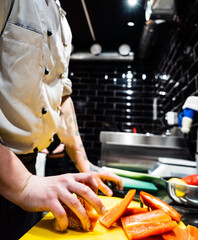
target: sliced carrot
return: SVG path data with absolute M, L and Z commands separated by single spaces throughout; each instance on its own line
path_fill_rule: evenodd
M 106 212 L 99 220 L 101 224 L 108 228 L 112 226 L 122 215 L 125 211 L 128 206 L 133 199 L 136 192 L 135 188 L 128 191 L 128 192 L 122 201 L 115 206 L 111 209 Z
M 152 221 L 146 222 L 131 222 L 126 224 L 122 222 L 125 233 L 127 235 L 128 239 L 138 240 L 139 239 L 143 239 L 150 236 L 154 235 L 158 235 L 171 230 L 175 228 L 177 224 L 175 221 L 164 221 L 166 222 L 160 221 Z M 122 219 L 120 220 L 122 221 Z
M 138 207 L 128 207 L 125 211 L 121 217 L 129 216 L 137 214 L 145 213 L 149 211 L 148 208 Z M 116 222 L 117 225 L 120 226 L 121 226 L 121 219 L 119 218 Z
M 154 196 L 148 193 L 141 191 L 140 192 L 140 197 L 142 201 L 146 206 L 151 208 L 152 210 L 156 209 L 160 209 L 164 210 L 167 214 L 169 214 L 172 219 L 178 222 L 180 221 L 181 217 L 181 215 L 173 208 L 165 202 Z
M 145 213 L 149 211 L 148 208 L 138 207 L 128 207 L 123 214 L 122 217 L 127 216 L 133 215 L 136 214 Z
M 121 220 L 124 225 L 130 225 L 130 223 L 137 222 L 152 222 L 156 221 L 160 222 L 170 222 L 172 220 L 171 217 L 162 210 L 155 210 L 145 213 L 137 214 L 129 216 L 123 217 L 122 216 Z
M 198 238 L 198 229 L 196 227 L 189 225 L 184 229 L 183 229 L 178 226 L 177 226 L 172 230 L 168 232 L 163 234 L 162 236 L 164 240 L 197 240 Z

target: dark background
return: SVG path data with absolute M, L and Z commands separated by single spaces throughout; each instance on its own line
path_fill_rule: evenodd
M 100 131 L 112 131 L 133 132 L 135 127 L 138 133 L 147 133 L 162 134 L 167 128 L 165 118 L 165 114 L 169 111 L 181 112 L 183 103 L 189 95 L 198 95 L 198 30 L 198 1 L 176 1 L 176 11 L 173 19 L 167 20 L 161 24 L 146 23 L 145 17 L 145 1 L 140 0 L 137 6 L 132 8 L 127 5 L 127 1 L 121 0 L 85 0 L 95 36 L 95 41 L 91 36 L 82 5 L 81 0 L 68 0 L 62 2 L 62 6 L 67 13 L 67 18 L 72 31 L 74 50 L 71 57 L 70 64 L 70 71 L 69 76 L 73 83 L 73 92 L 72 97 L 74 101 L 80 132 L 90 161 L 96 164 L 100 157 L 100 151 L 101 145 L 99 139 Z M 129 44 L 134 55 L 133 61 L 127 58 L 119 59 L 109 58 L 103 61 L 99 58 L 89 59 L 80 59 L 72 57 L 77 53 L 82 52 L 89 52 L 90 46 L 94 43 L 100 43 L 102 47 L 102 52 L 118 52 L 118 48 L 121 44 L 125 43 Z M 197 126 L 197 116 L 196 114 L 188 139 L 191 151 L 195 154 L 196 148 Z M 153 116 L 153 102 L 157 100 L 157 120 Z M 134 21 L 135 27 L 127 27 L 127 21 Z M 168 76 L 167 79 L 162 79 L 164 75 Z M 127 74 L 132 75 L 129 78 Z

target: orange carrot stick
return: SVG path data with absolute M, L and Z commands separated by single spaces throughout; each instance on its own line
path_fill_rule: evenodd
M 148 193 L 141 191 L 140 192 L 140 197 L 143 203 L 147 206 L 151 208 L 152 210 L 156 209 L 160 209 L 164 210 L 167 214 L 169 214 L 172 219 L 178 222 L 180 221 L 181 217 L 181 215 L 173 208 L 165 202 L 154 196 Z
M 125 211 L 128 206 L 133 199 L 136 192 L 136 190 L 134 189 L 130 189 L 127 194 L 123 200 L 111 209 L 106 212 L 101 218 L 99 218 L 100 223 L 106 227 L 109 228 L 120 218 Z

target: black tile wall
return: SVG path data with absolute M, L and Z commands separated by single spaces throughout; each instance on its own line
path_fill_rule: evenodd
M 165 119 L 166 112 L 171 111 L 181 112 L 183 104 L 187 97 L 191 95 L 198 95 L 198 76 L 197 72 L 198 66 L 198 1 L 191 0 L 184 1 L 187 5 L 182 7 L 183 11 L 179 17 L 179 21 L 170 35 L 170 40 L 166 50 L 154 72 L 145 72 L 137 71 L 131 62 L 107 61 L 86 61 L 70 60 L 69 76 L 73 84 L 73 92 L 72 96 L 76 111 L 79 128 L 87 153 L 89 160 L 95 164 L 100 158 L 100 150 L 101 146 L 99 140 L 100 131 L 113 131 L 132 132 L 135 127 L 139 133 L 151 132 L 159 134 L 163 132 L 166 126 Z M 190 143 L 191 151 L 195 152 L 196 137 L 198 124 L 197 115 L 193 122 L 192 128 L 188 138 Z M 157 99 L 158 109 L 157 120 L 153 121 L 153 106 L 154 98 Z M 142 74 L 146 74 L 146 79 L 142 80 Z M 130 79 L 126 74 L 132 74 Z M 162 78 L 167 75 L 167 80 Z
M 158 94 L 159 108 L 158 110 L 159 114 L 158 116 L 162 123 L 166 112 L 170 111 L 174 111 L 179 113 L 182 111 L 182 107 L 187 97 L 192 96 L 190 95 L 198 96 L 198 1 L 188 1 L 187 7 L 185 9 L 184 13 L 180 17 L 180 21 L 177 27 L 171 37 L 170 42 L 167 48 L 166 53 L 163 58 L 156 71 L 155 81 L 156 92 Z M 195 153 L 196 147 L 197 128 L 198 124 L 197 117 L 195 117 L 190 133 L 188 137 L 189 141 L 189 145 L 193 154 Z M 163 76 L 167 76 L 168 79 L 163 79 Z
M 89 160 L 95 163 L 100 159 L 101 146 L 99 140 L 100 131 L 114 131 L 133 132 L 134 128 L 139 132 L 152 132 L 154 128 L 153 117 L 153 99 L 155 95 L 153 75 L 147 72 L 141 73 L 136 71 L 130 62 L 107 61 L 103 62 L 99 61 L 83 61 L 71 60 L 69 69 L 70 69 L 69 77 L 72 80 L 73 88 L 72 98 L 74 102 L 80 133 L 86 149 Z M 146 79 L 142 80 L 142 74 L 146 74 Z

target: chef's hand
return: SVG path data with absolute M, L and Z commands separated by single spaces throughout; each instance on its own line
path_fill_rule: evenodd
M 62 205 L 63 202 L 66 205 L 77 215 L 81 222 L 84 230 L 89 230 L 90 226 L 89 218 L 84 208 L 78 199 L 73 193 L 74 193 L 81 197 L 91 204 L 99 214 L 104 214 L 106 210 L 100 200 L 94 192 L 97 192 L 98 184 L 90 173 L 81 173 L 77 174 L 65 174 L 57 176 L 49 177 L 40 177 L 33 175 L 30 177 L 25 187 L 21 192 L 20 197 L 19 204 L 24 210 L 29 211 L 51 211 L 57 220 L 59 227 L 61 231 L 67 229 L 68 223 L 68 219 L 65 211 Z
M 90 163 L 90 167 L 91 173 L 94 177 L 98 184 L 98 188 L 100 189 L 102 193 L 108 196 L 112 196 L 113 194 L 112 190 L 108 187 L 108 183 L 110 183 L 113 188 L 117 190 L 123 190 L 123 186 L 121 177 L 120 177 L 115 174 L 108 171 L 104 170 L 101 168 Z

